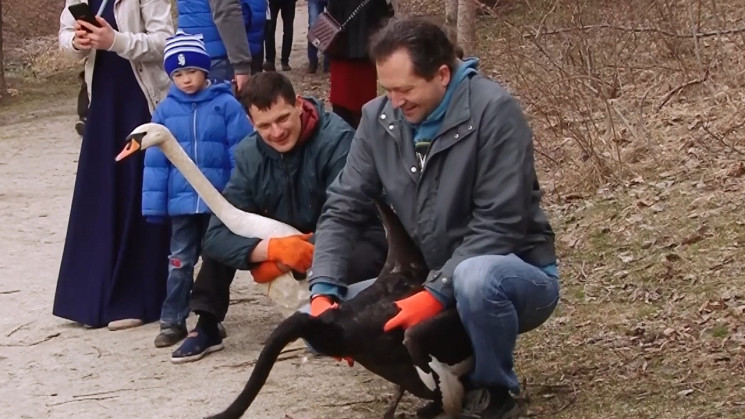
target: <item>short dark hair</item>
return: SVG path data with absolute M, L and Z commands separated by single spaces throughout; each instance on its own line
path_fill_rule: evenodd
M 259 73 L 252 76 L 246 85 L 241 88 L 238 98 L 246 113 L 250 113 L 251 105 L 261 110 L 267 110 L 282 97 L 289 104 L 295 104 L 296 94 L 291 82 L 287 77 L 278 72 L 271 71 Z
M 451 71 L 455 68 L 456 55 L 454 46 L 444 30 L 437 24 L 423 17 L 406 17 L 404 18 L 393 18 L 380 30 L 372 38 L 370 49 L 370 56 L 376 62 L 384 61 L 396 52 L 402 49 L 407 51 L 412 61 L 414 71 L 417 76 L 430 80 L 434 77 L 440 67 L 446 64 Z

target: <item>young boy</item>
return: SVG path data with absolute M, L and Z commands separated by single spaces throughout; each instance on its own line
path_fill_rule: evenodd
M 201 35 L 190 35 L 180 31 L 175 36 L 168 39 L 165 48 L 164 67 L 173 83 L 167 96 L 156 108 L 152 120 L 167 127 L 203 173 L 219 191 L 225 187 L 234 164 L 233 149 L 241 140 L 253 132 L 253 128 L 239 102 L 235 99 L 227 82 L 212 82 L 205 77 L 210 70 L 210 57 L 206 52 Z M 156 347 L 172 346 L 187 335 L 185 320 L 189 312 L 189 297 L 193 282 L 193 270 L 201 251 L 201 242 L 210 217 L 210 210 L 182 175 L 167 159 L 159 148 L 151 148 L 146 151 L 142 196 L 142 213 L 149 222 L 158 223 L 170 216 L 171 238 L 166 298 L 162 306 L 160 332 L 154 342 Z

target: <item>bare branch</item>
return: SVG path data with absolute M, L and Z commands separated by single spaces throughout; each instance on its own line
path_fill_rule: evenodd
M 627 27 L 602 23 L 604 24 L 585 25 L 573 28 L 562 28 L 540 32 L 541 35 L 554 35 L 564 33 L 577 32 L 591 30 L 607 29 L 638 33 L 655 33 L 670 37 L 683 39 L 712 37 L 716 36 L 738 34 L 745 32 L 745 28 L 736 28 L 718 31 L 712 31 L 693 33 L 682 33 L 672 32 L 657 28 L 651 27 Z M 522 38 L 533 38 L 539 35 L 538 33 L 524 33 Z

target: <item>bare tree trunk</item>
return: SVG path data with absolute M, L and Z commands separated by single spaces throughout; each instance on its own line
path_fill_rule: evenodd
M 0 96 L 3 95 L 7 87 L 4 70 L 4 60 L 3 47 L 2 24 L 2 0 L 0 0 Z
M 472 56 L 477 54 L 476 27 L 476 13 L 478 5 L 476 4 L 476 0 L 459 0 L 457 8 L 457 37 L 458 45 L 463 49 L 465 56 Z
M 458 5 L 460 0 L 446 0 L 445 19 L 445 28 L 449 36 L 453 42 L 457 42 L 456 33 L 458 13 Z

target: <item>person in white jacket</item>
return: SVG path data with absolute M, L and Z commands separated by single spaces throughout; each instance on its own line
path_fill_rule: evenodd
M 135 326 L 158 319 L 164 296 L 169 250 L 169 233 L 167 227 L 147 224 L 141 215 L 141 193 L 144 155 L 114 164 L 114 157 L 123 146 L 127 135 L 136 127 L 151 120 L 151 113 L 167 92 L 170 80 L 162 68 L 165 40 L 174 33 L 169 0 L 89 0 L 90 11 L 96 14 L 97 25 L 75 20 L 67 8 L 77 0 L 67 0 L 60 18 L 59 43 L 62 50 L 77 58 L 86 58 L 85 79 L 91 100 L 82 142 L 64 250 L 61 263 L 53 309 L 54 315 L 75 321 L 91 327 L 109 326 L 112 331 Z

